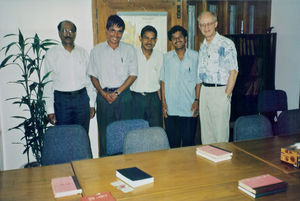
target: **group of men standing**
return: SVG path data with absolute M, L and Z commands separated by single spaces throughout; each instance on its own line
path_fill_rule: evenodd
M 121 41 L 125 28 L 125 23 L 119 16 L 113 15 L 108 18 L 106 26 L 106 41 L 95 46 L 88 57 L 88 53 L 74 43 L 76 35 L 76 25 L 70 21 L 62 21 L 58 26 L 58 31 L 62 44 L 51 49 L 47 53 L 45 61 L 45 74 L 49 74 L 47 78 L 50 82 L 45 87 L 45 95 L 46 106 L 50 123 L 58 125 L 67 124 L 81 124 L 89 132 L 89 120 L 95 116 L 94 104 L 96 100 L 97 108 L 96 114 L 99 132 L 100 156 L 106 156 L 106 128 L 111 122 L 128 119 L 144 119 L 149 121 L 149 125 L 162 127 L 164 118 L 166 131 L 171 147 L 190 146 L 194 144 L 198 113 L 200 112 L 201 130 L 201 138 L 203 144 L 228 141 L 229 135 L 230 101 L 238 70 L 235 48 L 233 42 L 216 32 L 217 22 L 216 16 L 210 12 L 203 12 L 198 19 L 200 29 L 205 39 L 198 52 L 187 48 L 187 32 L 182 26 L 174 26 L 168 32 L 168 38 L 174 49 L 164 55 L 159 51 L 154 49 L 158 37 L 156 29 L 152 26 L 148 25 L 143 28 L 139 37 L 142 47 L 135 48 L 131 45 Z

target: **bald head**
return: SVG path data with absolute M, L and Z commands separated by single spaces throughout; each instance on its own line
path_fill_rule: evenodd
M 201 13 L 198 17 L 198 22 L 200 23 L 201 18 L 206 17 L 212 18 L 213 22 L 217 22 L 217 16 L 213 13 L 209 11 L 205 11 Z

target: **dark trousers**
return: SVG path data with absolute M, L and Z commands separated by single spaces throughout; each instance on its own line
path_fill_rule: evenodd
M 166 119 L 165 117 L 165 123 L 166 131 L 170 145 L 171 148 L 181 147 L 181 140 L 182 142 L 182 146 L 191 146 L 195 145 L 195 134 L 197 122 L 197 118 L 191 117 L 170 116 L 169 115 Z
M 100 93 L 97 94 L 97 120 L 99 132 L 99 136 L 100 154 L 101 157 L 107 155 L 106 148 L 106 129 L 109 124 L 115 121 L 122 120 L 131 119 L 131 107 L 132 99 L 130 91 L 128 89 L 122 92 L 116 100 L 116 101 L 111 104 L 110 104 L 102 97 Z
M 63 125 L 78 124 L 82 126 L 87 132 L 88 134 L 89 130 L 90 116 L 90 111 L 89 98 L 86 90 L 84 87 L 84 89 L 77 93 L 68 92 L 64 92 L 54 91 L 54 110 L 56 118 L 56 125 Z
M 133 118 L 138 119 L 143 119 L 149 122 L 150 127 L 159 126 L 157 127 L 162 127 L 162 117 L 161 102 L 160 100 L 157 92 L 141 94 L 142 93 L 131 92 L 132 94 L 132 112 Z

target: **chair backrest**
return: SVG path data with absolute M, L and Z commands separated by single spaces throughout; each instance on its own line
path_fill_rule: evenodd
M 261 91 L 258 96 L 258 111 L 259 113 L 266 112 L 274 112 L 287 110 L 287 96 L 285 91 L 281 90 L 263 90 L 265 91 Z
M 74 160 L 78 160 L 92 158 L 92 154 L 91 151 L 89 138 L 85 130 L 82 126 L 78 125 L 59 125 L 52 127 L 48 128 L 45 134 L 41 161 L 42 165 L 50 165 L 55 164 L 66 163 L 70 162 Z
M 168 139 L 164 129 L 163 129 L 159 127 L 148 127 L 150 128 L 145 128 L 132 130 L 127 133 L 124 140 L 123 153 L 126 154 L 140 152 L 145 152 L 159 150 L 165 149 L 169 149 L 170 147 Z
M 238 141 L 252 139 L 268 137 L 273 136 L 273 134 L 272 127 L 270 122 L 267 118 L 262 115 L 249 115 L 247 116 L 242 116 L 238 118 L 235 122 L 234 127 L 234 134 L 233 139 L 234 141 Z
M 106 133 L 106 137 L 107 155 L 111 155 L 120 154 L 123 152 L 123 145 L 125 134 L 129 131 L 138 128 L 144 128 L 149 127 L 149 122 L 142 119 L 133 119 L 131 120 L 126 120 L 116 121 L 111 123 L 107 126 Z
M 300 109 L 296 109 L 292 110 L 288 110 L 284 111 L 279 115 L 277 123 L 275 130 L 275 134 L 277 135 L 284 134 L 293 134 L 300 133 Z

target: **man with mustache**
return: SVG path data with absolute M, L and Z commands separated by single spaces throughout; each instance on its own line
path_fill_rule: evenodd
M 199 82 L 197 74 L 198 60 L 198 54 L 196 51 L 186 48 L 187 38 L 187 31 L 182 27 L 177 25 L 168 30 L 168 38 L 171 42 L 175 50 L 170 51 L 164 55 L 163 61 L 163 65 L 160 78 L 161 82 L 162 98 L 162 108 L 165 121 L 166 130 L 171 148 L 182 146 L 190 146 L 194 145 L 194 141 L 197 119 L 196 117 L 198 113 L 200 81 Z
M 120 41 L 123 35 L 125 28 L 125 22 L 117 15 L 112 15 L 107 19 L 106 30 L 106 41 L 95 46 L 91 51 L 88 72 L 91 77 L 92 82 L 98 93 L 97 96 L 97 119 L 99 132 L 100 156 L 107 156 L 106 145 L 106 127 L 112 122 L 120 120 L 131 119 L 131 109 L 132 97 L 128 88 L 135 80 L 137 76 L 137 62 L 136 53 L 134 47 L 131 45 Z
M 77 29 L 74 23 L 68 20 L 64 20 L 58 24 L 58 33 L 61 40 L 61 45 L 58 45 L 50 49 L 47 53 L 45 59 L 45 75 L 49 74 L 47 78 L 49 82 L 45 85 L 44 94 L 48 116 L 50 123 L 54 125 L 58 125 L 79 124 L 83 126 L 88 134 L 89 130 L 89 126 L 90 118 L 94 118 L 95 110 L 94 105 L 96 94 L 88 75 L 87 70 L 89 57 L 87 51 L 74 44 Z
M 160 90 L 160 86 L 159 79 L 161 67 L 162 67 L 163 55 L 160 51 L 153 49 L 157 41 L 157 30 L 153 26 L 147 25 L 141 30 L 141 34 L 139 37 L 141 43 L 141 47 L 137 48 L 138 68 L 138 76 L 137 78 L 130 88 L 132 93 L 133 101 L 133 112 L 134 118 L 140 119 L 144 119 L 148 121 L 150 126 L 157 126 L 162 127 L 162 115 L 161 111 Z

